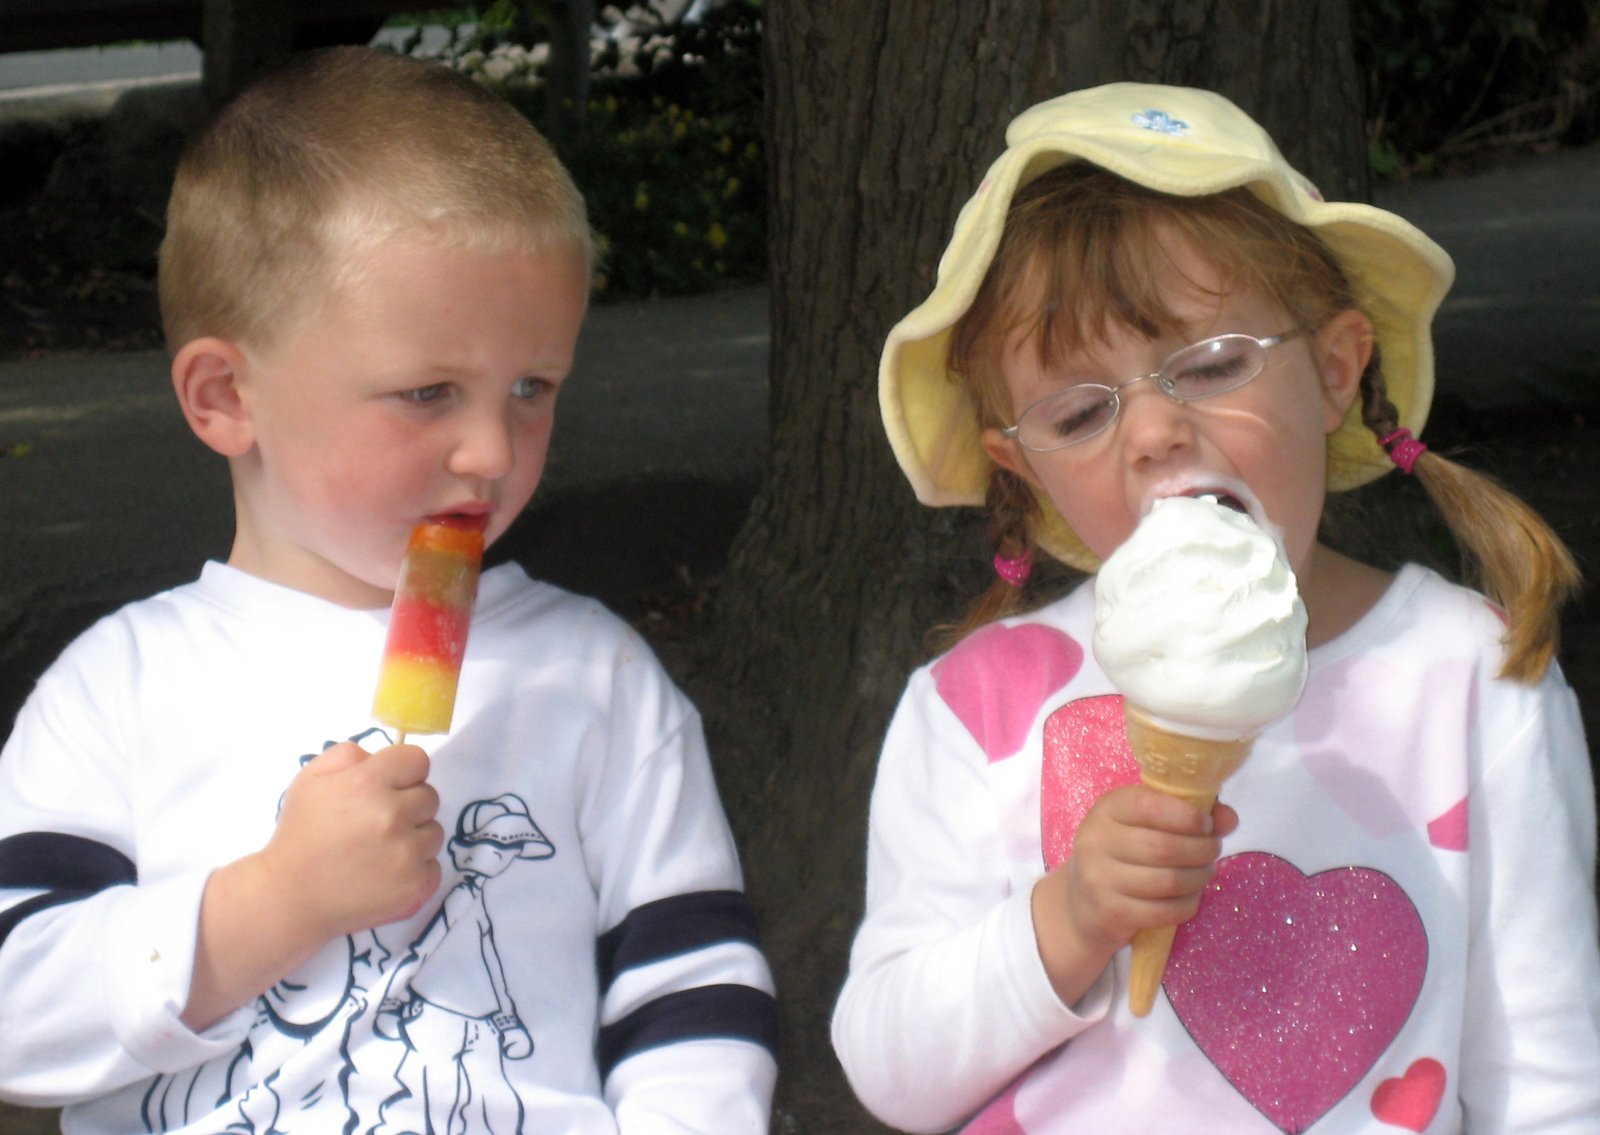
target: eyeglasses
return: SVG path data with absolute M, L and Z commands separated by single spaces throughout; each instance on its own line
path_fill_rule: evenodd
M 1016 424 L 1000 431 L 1003 437 L 1016 439 L 1027 451 L 1049 452 L 1084 442 L 1106 430 L 1115 421 L 1121 406 L 1120 391 L 1137 383 L 1152 379 L 1166 396 L 1180 402 L 1198 401 L 1237 389 L 1254 379 L 1265 367 L 1268 349 L 1304 334 L 1304 329 L 1297 329 L 1263 339 L 1240 333 L 1223 334 L 1192 344 L 1171 354 L 1156 372 L 1132 378 L 1114 386 L 1083 383 L 1036 401 L 1022 412 Z

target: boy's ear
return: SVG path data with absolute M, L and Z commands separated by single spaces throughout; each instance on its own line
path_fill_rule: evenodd
M 240 389 L 248 370 L 249 361 L 237 345 L 225 339 L 209 337 L 194 340 L 184 345 L 173 358 L 171 376 L 178 401 L 193 432 L 212 449 L 228 457 L 241 456 L 254 445 L 253 426 Z
M 1037 490 L 1042 491 L 1042 486 L 1031 468 L 1019 443 L 1003 436 L 998 427 L 985 427 L 982 432 L 982 446 L 990 458 L 995 464 L 1019 477 L 1026 483 Z
M 1371 358 L 1374 342 L 1374 328 L 1369 318 L 1362 312 L 1352 309 L 1341 312 L 1316 332 L 1314 344 L 1322 380 L 1325 406 L 1325 432 L 1330 434 L 1339 428 L 1351 405 L 1360 394 L 1360 380 Z

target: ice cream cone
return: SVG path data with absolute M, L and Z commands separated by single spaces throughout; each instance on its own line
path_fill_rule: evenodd
M 1223 782 L 1238 769 L 1252 749 L 1254 738 L 1218 739 L 1188 736 L 1173 731 L 1151 719 L 1137 707 L 1125 704 L 1126 730 L 1130 746 L 1140 766 L 1142 784 L 1191 802 L 1208 811 L 1216 800 Z M 1176 926 L 1140 931 L 1133 937 L 1129 992 L 1129 1008 L 1135 1016 L 1145 1017 L 1153 1006 L 1175 935 Z

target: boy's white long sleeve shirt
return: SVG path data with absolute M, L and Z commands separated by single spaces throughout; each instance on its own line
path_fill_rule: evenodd
M 1093 581 L 1044 610 L 983 629 L 913 676 L 886 738 L 871 807 L 866 910 L 832 1026 L 835 1046 L 858 1096 L 882 1119 L 903 1130 L 1014 1133 L 1186 1131 L 1194 1135 L 1290 1132 L 1594 1132 L 1600 1129 L 1600 954 L 1596 936 L 1594 788 L 1575 699 L 1556 668 L 1534 687 L 1496 679 L 1503 624 L 1484 599 L 1410 566 L 1357 627 L 1311 653 L 1308 687 L 1291 716 L 1268 729 L 1221 795 L 1241 816 L 1195 919 L 1180 929 L 1155 1010 L 1142 1021 L 1127 1011 L 1127 949 L 1077 1006 L 1059 1002 L 1040 963 L 1029 911 L 1033 883 L 1068 856 L 1077 824 L 1104 790 L 1139 779 L 1123 733 L 1122 702 L 1092 657 Z
M 29 1105 L 64 1105 L 71 1132 L 188 1131 L 326 1132 L 365 1131 L 765 1132 L 775 1074 L 776 1003 L 695 713 L 636 634 L 601 607 L 501 566 L 483 574 L 451 733 L 425 739 L 447 839 L 440 890 L 413 918 L 340 939 L 264 995 L 199 1035 L 179 1021 L 190 981 L 200 900 L 209 872 L 266 844 L 287 784 L 326 745 L 351 738 L 373 751 L 389 741 L 368 717 L 388 613 L 347 610 L 211 563 L 197 582 L 126 608 L 89 629 L 40 680 L 0 757 L 0 1096 Z M 338 862 L 306 886 L 338 886 Z

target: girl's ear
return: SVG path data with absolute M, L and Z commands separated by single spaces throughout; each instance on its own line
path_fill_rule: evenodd
M 241 389 L 250 363 L 237 345 L 225 339 L 209 337 L 194 340 L 184 345 L 175 355 L 171 369 L 171 377 L 180 406 L 194 433 L 213 450 L 228 457 L 236 457 L 248 452 L 254 443 L 253 426 Z
M 1036 489 L 1042 491 L 1042 486 L 1031 468 L 1019 443 L 1003 436 L 998 427 L 985 427 L 982 434 L 982 446 L 994 463 L 1019 477 L 1026 483 Z
M 1371 358 L 1374 341 L 1374 330 L 1370 319 L 1362 312 L 1351 308 L 1338 314 L 1316 332 L 1314 346 L 1322 380 L 1325 408 L 1325 432 L 1330 434 L 1338 429 L 1360 391 L 1360 380 Z

